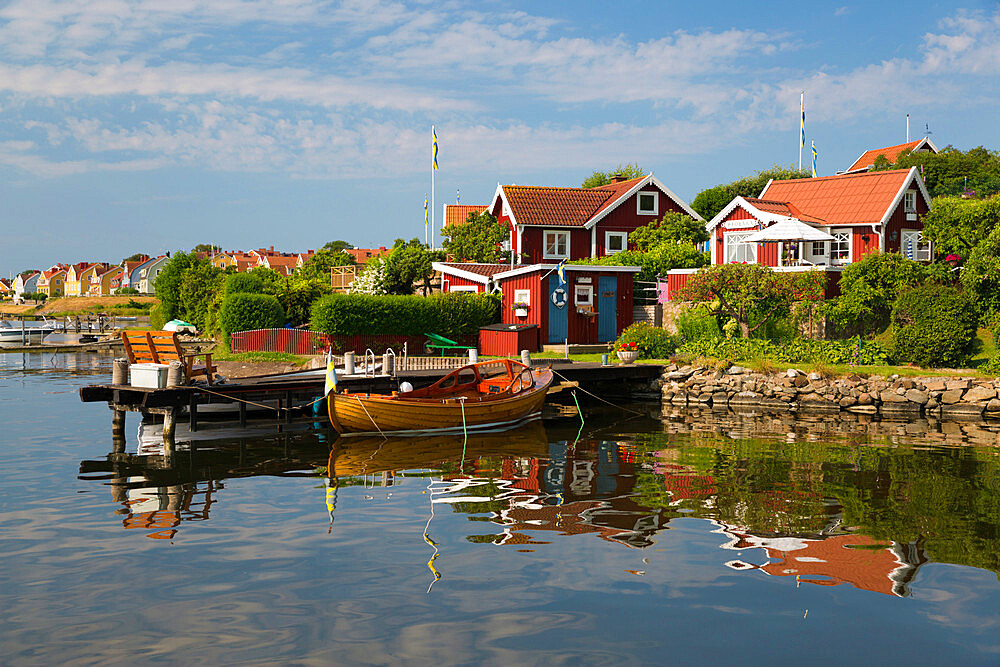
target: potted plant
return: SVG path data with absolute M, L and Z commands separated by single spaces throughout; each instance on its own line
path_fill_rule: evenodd
M 616 349 L 616 354 L 621 361 L 626 364 L 630 364 L 636 361 L 639 355 L 639 351 L 636 342 L 621 342 Z
M 527 317 L 528 313 L 529 304 L 524 302 L 514 302 L 511 307 L 517 317 Z

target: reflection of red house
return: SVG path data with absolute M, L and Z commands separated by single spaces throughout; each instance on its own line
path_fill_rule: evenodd
M 216 489 L 215 482 L 209 480 L 203 488 L 197 483 L 182 485 L 180 493 L 172 493 L 171 490 L 178 487 L 161 487 L 133 489 L 129 491 L 129 500 L 125 503 L 129 513 L 123 518 L 123 526 L 126 530 L 135 529 L 153 531 L 146 535 L 152 539 L 171 539 L 177 534 L 177 529 L 183 521 L 197 521 L 208 520 L 210 508 L 213 502 L 212 492 Z
M 770 562 L 760 565 L 754 565 L 742 560 L 730 561 L 727 565 L 734 569 L 756 569 L 773 576 L 795 576 L 796 582 L 830 586 L 847 583 L 858 589 L 898 596 L 908 596 L 908 585 L 919 567 L 926 559 L 919 550 L 910 546 L 877 541 L 864 534 L 835 535 L 821 539 L 810 539 L 794 537 L 761 537 L 724 527 L 722 531 L 733 539 L 722 548 L 740 550 L 763 548 Z
M 704 500 L 716 494 L 717 490 L 714 478 L 709 475 L 698 475 L 686 467 L 681 465 L 665 463 L 660 463 L 654 466 L 654 471 L 664 477 L 664 488 L 670 492 L 674 502 L 689 499 Z

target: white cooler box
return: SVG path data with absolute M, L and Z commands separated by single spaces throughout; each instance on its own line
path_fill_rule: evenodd
M 147 363 L 131 364 L 129 368 L 130 378 L 130 386 L 139 388 L 165 388 L 167 379 L 168 365 L 164 364 Z

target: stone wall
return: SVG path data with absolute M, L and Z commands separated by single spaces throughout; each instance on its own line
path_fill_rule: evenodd
M 947 419 L 963 418 L 1000 417 L 1000 380 L 963 377 L 916 377 L 884 376 L 827 378 L 793 368 L 779 374 L 760 374 L 736 365 L 725 370 L 708 367 L 670 365 L 666 368 L 659 381 L 662 402 L 674 405 L 694 405 L 706 407 L 759 408 L 784 411 L 833 412 L 844 411 L 863 414 L 904 415 L 923 415 Z

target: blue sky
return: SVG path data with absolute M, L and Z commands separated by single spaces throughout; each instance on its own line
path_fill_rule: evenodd
M 821 176 L 846 167 L 865 149 L 904 142 L 906 112 L 916 139 L 928 125 L 938 146 L 999 148 L 1000 10 L 997 3 L 899 3 L 573 2 L 528 3 L 281 0 L 9 0 L 0 9 L 0 275 L 59 262 L 116 260 L 138 251 L 157 253 L 212 241 L 228 249 L 268 246 L 299 252 L 339 238 L 365 247 L 423 235 L 423 199 L 430 189 L 430 127 L 438 127 L 437 218 L 442 202 L 486 203 L 499 183 L 577 186 L 592 171 L 635 160 L 689 202 L 699 190 L 770 166 L 797 162 L 799 90 L 806 90 L 807 140 L 817 143 Z

